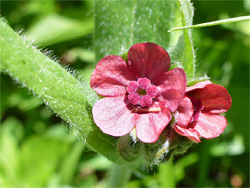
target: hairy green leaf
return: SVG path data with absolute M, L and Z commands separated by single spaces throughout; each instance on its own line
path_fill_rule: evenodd
M 177 33 L 172 33 L 171 37 L 172 45 L 170 49 L 170 57 L 171 57 L 173 61 L 172 62 L 177 65 L 181 65 L 184 69 L 186 73 L 188 81 L 194 77 L 195 65 L 195 55 L 194 48 L 192 40 L 192 34 L 190 30 L 185 30 Z M 179 0 L 174 2 L 176 2 L 177 11 L 175 13 L 175 18 L 177 18 L 174 23 L 174 27 L 184 26 L 188 25 L 192 25 L 193 13 L 193 8 L 189 0 Z

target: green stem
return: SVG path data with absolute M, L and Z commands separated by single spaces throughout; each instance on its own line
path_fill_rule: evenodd
M 242 17 L 238 17 L 226 19 L 216 21 L 208 22 L 200 24 L 189 26 L 174 28 L 173 28 L 167 31 L 170 32 L 180 30 L 182 30 L 196 28 L 206 27 L 218 25 L 229 23 L 232 23 L 242 21 L 250 20 L 250 16 L 240 16 Z
M 125 187 L 125 186 L 129 180 L 131 176 L 131 170 L 126 166 L 118 166 L 120 165 L 113 164 L 113 165 L 109 172 L 108 180 L 107 184 L 107 188 L 120 188 Z

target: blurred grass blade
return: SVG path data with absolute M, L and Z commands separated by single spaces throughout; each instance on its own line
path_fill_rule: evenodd
M 175 172 L 175 180 L 176 184 L 181 180 L 186 177 L 186 169 L 184 169 L 196 163 L 199 159 L 199 157 L 197 153 L 193 152 L 191 153 L 186 155 L 182 157 L 182 158 L 175 162 L 174 166 Z
M 174 188 L 175 186 L 175 167 L 174 169 L 173 159 L 170 159 L 167 163 L 163 163 L 159 165 L 159 179 L 161 186 L 161 187 L 170 188 Z
M 209 155 L 209 151 L 211 146 L 211 140 L 207 140 L 203 142 L 202 143 L 200 147 L 199 156 L 200 154 L 199 163 L 199 167 L 197 183 L 197 187 L 207 187 L 209 176 L 209 170 L 211 163 L 211 155 Z
M 187 26 L 175 28 L 168 30 L 168 32 L 176 31 L 181 30 L 196 28 L 206 27 L 219 25 L 224 24 L 238 22 L 243 21 L 250 20 L 250 16 L 240 16 L 242 17 L 238 17 L 226 19 L 216 21 L 208 22 L 200 24 L 189 26 Z
M 121 188 L 125 187 L 131 176 L 131 170 L 127 168 L 129 167 L 123 166 L 122 167 L 115 164 L 113 164 L 113 165 L 109 172 L 108 177 L 107 184 L 107 188 L 112 188 L 110 187 L 117 188 Z
M 3 67 L 1 63 L 0 65 L 0 72 L 2 72 L 4 68 Z
M 68 149 L 69 149 L 70 145 L 66 143 L 66 140 L 61 139 L 61 140 L 39 135 L 37 135 L 25 140 L 25 141 L 22 145 L 20 156 L 21 163 L 22 168 L 19 177 L 19 181 L 16 181 L 20 184 L 14 187 L 25 187 L 25 182 L 28 187 L 34 187 L 39 184 L 41 187 L 45 187 L 47 181 L 52 175 L 56 171 L 57 167 Z M 38 172 L 40 173 L 33 173 Z
M 23 133 L 23 127 L 21 123 L 16 119 L 12 117 L 10 117 L 1 124 L 0 129 L 0 182 L 0 186 L 2 187 L 3 185 L 8 186 L 6 185 L 11 186 L 11 181 L 15 181 L 18 177 L 18 173 L 20 170 L 20 161 L 19 163 L 20 150 L 18 147 L 20 136 L 17 135 Z
M 42 46 L 46 46 L 78 38 L 84 36 L 93 32 L 93 26 L 94 26 L 92 18 L 86 19 L 83 21 L 81 21 L 69 18 L 55 14 L 52 14 L 45 17 L 38 21 L 33 25 L 31 27 L 27 32 L 26 36 L 29 41 L 33 41 L 34 39 L 34 43 Z
M 108 169 L 112 166 L 113 163 L 106 158 L 101 155 L 95 155 L 90 158 L 83 161 L 82 160 L 79 168 L 81 169 L 81 171 L 85 169 L 93 169 L 97 171 L 104 171 Z
M 75 78 L 67 71 L 58 64 L 37 50 L 15 32 L 2 20 L 0 20 L 0 53 L 1 51 L 0 61 L 5 73 L 9 74 L 14 79 L 18 81 L 31 90 L 44 101 L 45 104 L 58 115 L 73 127 L 78 130 L 84 140 L 94 149 L 110 159 L 118 163 L 122 163 L 123 162 L 116 150 L 116 139 L 102 133 L 93 122 L 91 113 L 91 109 L 86 98 L 89 93 L 85 86 Z
M 69 185 L 72 181 L 77 169 L 78 169 L 78 166 L 80 158 L 85 148 L 86 144 L 79 142 L 77 143 L 75 143 L 75 144 L 70 152 L 65 156 L 64 161 L 62 165 L 61 172 L 60 170 L 61 176 L 60 174 L 62 184 L 65 185 Z

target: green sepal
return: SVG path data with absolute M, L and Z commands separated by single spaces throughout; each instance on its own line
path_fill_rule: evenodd
M 188 87 L 192 86 L 200 82 L 207 81 L 209 81 L 209 77 L 205 77 L 207 76 L 203 77 L 202 77 L 190 80 L 187 84 Z
M 121 57 L 127 62 L 128 62 L 128 58 L 127 55 L 128 57 L 128 52 L 124 53 L 119 56 Z

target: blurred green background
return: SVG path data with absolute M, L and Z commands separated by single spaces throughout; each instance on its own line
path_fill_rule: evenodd
M 208 75 L 214 83 L 220 84 L 226 87 L 231 95 L 233 100 L 232 108 L 226 114 L 228 125 L 224 133 L 220 137 L 210 140 L 203 139 L 201 143 L 190 148 L 186 154 L 175 157 L 172 170 L 165 164 L 149 167 L 146 173 L 133 172 L 129 178 L 126 187 L 166 187 L 170 169 L 177 187 L 249 187 L 249 66 L 250 26 L 249 22 L 240 22 L 219 26 L 203 28 L 193 30 L 193 37 L 197 55 L 196 70 L 196 76 Z M 79 139 L 76 132 L 69 127 L 51 112 L 41 100 L 33 96 L 31 92 L 5 74 L 1 74 L 1 97 L 0 168 L 0 187 L 103 187 L 108 185 L 112 178 L 112 170 L 117 167 L 102 156 L 90 150 L 83 140 Z M 1 14 L 15 31 L 24 36 L 53 59 L 58 59 L 64 66 L 74 68 L 87 81 L 95 65 L 95 59 L 93 39 L 94 23 L 94 6 L 93 1 L 1 1 Z M 194 24 L 239 16 L 250 15 L 250 0 L 238 1 L 193 1 L 195 11 Z

